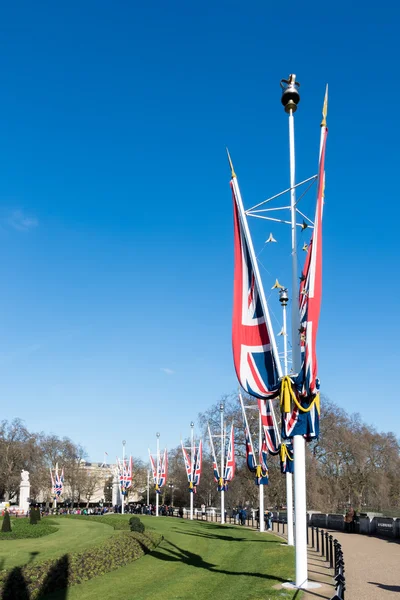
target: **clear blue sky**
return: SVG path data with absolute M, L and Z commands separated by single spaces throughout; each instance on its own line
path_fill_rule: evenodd
M 287 118 L 280 104 L 279 80 L 294 71 L 301 83 L 302 100 L 296 118 L 298 181 L 317 171 L 320 113 L 326 81 L 330 89 L 326 200 L 324 216 L 324 294 L 318 346 L 322 390 L 346 410 L 360 412 L 365 420 L 399 435 L 397 377 L 400 339 L 399 308 L 398 192 L 395 187 L 398 169 L 398 5 L 335 3 L 270 4 L 265 2 L 95 2 L 23 2 L 3 5 L 0 32 L 0 242 L 2 251 L 0 309 L 0 398 L 2 418 L 22 417 L 30 429 L 66 435 L 86 446 L 92 460 L 101 460 L 105 449 L 113 459 L 125 437 L 128 451 L 145 458 L 148 445 L 155 449 L 155 431 L 161 431 L 161 443 L 174 447 L 198 413 L 237 387 L 231 352 L 232 264 L 232 210 L 225 147 L 229 145 L 247 207 L 288 186 Z M 284 251 L 290 231 L 251 221 L 258 252 L 270 231 L 283 242 L 263 249 L 267 291 L 276 277 L 285 280 L 285 272 L 275 272 L 274 252 Z M 303 205 L 312 214 L 314 190 Z

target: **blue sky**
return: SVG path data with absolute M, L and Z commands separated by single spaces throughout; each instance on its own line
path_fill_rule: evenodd
M 2 248 L 0 310 L 0 396 L 2 418 L 22 417 L 31 429 L 67 435 L 85 445 L 92 460 L 102 460 L 105 449 L 114 458 L 124 438 L 131 453 L 146 458 L 147 446 L 155 447 L 155 431 L 161 431 L 161 443 L 174 447 L 199 413 L 237 387 L 231 352 L 232 263 L 232 210 L 225 145 L 231 152 L 247 207 L 289 186 L 287 120 L 280 103 L 279 80 L 294 71 L 301 83 L 302 98 L 296 118 L 297 180 L 317 172 L 320 112 L 326 82 L 330 91 L 324 243 L 324 291 L 318 350 L 323 392 L 347 410 L 359 413 L 379 429 L 399 432 L 396 387 L 391 381 L 398 370 L 400 326 L 398 316 L 399 285 L 396 175 L 398 168 L 397 100 L 399 96 L 397 27 L 399 8 L 394 2 L 369 11 L 366 5 L 307 3 L 270 7 L 264 2 L 185 2 L 113 3 L 98 1 L 57 6 L 49 2 L 2 6 L 0 69 L 0 243 Z M 288 281 L 282 257 L 288 255 L 289 229 L 250 222 L 266 270 L 265 286 L 268 291 L 276 276 Z M 304 200 L 304 209 L 312 216 L 315 191 Z M 280 243 L 262 249 L 271 230 Z M 275 298 L 270 308 L 280 317 Z

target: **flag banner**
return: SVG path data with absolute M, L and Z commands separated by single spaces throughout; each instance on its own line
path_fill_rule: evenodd
M 149 456 L 152 472 L 153 477 L 153 481 L 154 485 L 157 485 L 157 468 L 155 464 L 155 462 L 151 454 L 149 449 Z
M 202 467 L 202 440 L 200 440 L 199 445 L 196 451 L 195 450 L 194 465 L 194 476 L 193 480 L 194 490 L 196 493 L 196 489 L 200 482 Z
M 257 485 L 268 485 L 269 481 L 268 467 L 267 460 L 268 450 L 265 438 L 262 443 L 262 446 L 259 453 L 259 465 L 256 471 L 256 479 L 255 481 Z
M 226 492 L 228 489 L 228 483 L 233 479 L 235 472 L 235 464 L 234 441 L 234 429 L 232 424 L 230 433 L 227 453 L 224 474 L 224 488 Z
M 280 441 L 278 428 L 276 423 L 271 400 L 264 400 L 258 399 L 258 404 L 266 444 L 268 451 L 271 455 L 277 455 L 279 452 Z
M 322 218 L 324 198 L 325 174 L 325 155 L 327 134 L 328 130 L 325 127 L 320 155 L 317 201 L 313 235 L 308 249 L 304 268 L 301 276 L 299 297 L 300 315 L 300 342 L 302 361 L 301 379 L 296 383 L 301 385 L 300 396 L 309 398 L 318 394 L 316 341 L 321 304 L 322 290 Z
M 208 425 L 208 431 L 209 435 L 210 445 L 213 461 L 213 469 L 214 481 L 219 484 L 218 485 L 218 491 L 221 491 L 220 486 L 221 479 L 219 474 L 218 465 L 216 457 L 214 445 L 209 424 Z
M 261 282 L 252 263 L 252 243 L 249 232 L 244 226 L 245 217 L 237 178 L 233 177 L 230 184 L 233 196 L 234 228 L 234 289 L 232 331 L 232 340 L 234 364 L 238 380 L 243 389 L 253 396 L 259 398 L 275 397 L 278 393 L 279 383 L 279 376 L 278 369 L 274 356 L 275 342 L 271 328 L 267 305 L 263 309 L 260 293 Z
M 245 428 L 246 451 L 246 461 L 248 469 L 253 473 L 256 471 L 257 465 L 255 459 L 253 446 L 250 431 L 248 427 Z
M 292 444 L 290 442 L 286 443 L 282 443 L 280 450 L 280 461 L 281 471 L 283 474 L 288 473 L 294 473 L 294 456 Z
M 316 342 L 321 305 L 322 289 L 322 219 L 324 199 L 325 177 L 325 161 L 326 143 L 328 130 L 324 125 L 321 134 L 321 141 L 316 209 L 312 239 L 308 248 L 305 263 L 300 280 L 299 300 L 300 328 L 301 369 L 295 380 L 285 376 L 281 382 L 282 438 L 287 439 L 297 435 L 303 435 L 308 442 L 319 436 L 320 401 L 319 394 L 320 383 L 317 374 Z
M 121 492 L 124 496 L 128 494 L 128 490 L 132 485 L 132 469 L 133 465 L 132 460 L 132 456 L 129 457 L 131 458 L 123 460 L 120 466 L 120 480 Z
M 183 441 L 181 441 L 182 451 L 185 465 L 186 473 L 189 485 L 189 487 L 192 486 L 193 488 L 192 470 L 192 466 L 191 461 L 187 452 L 183 445 Z
M 63 491 L 64 483 L 64 470 L 63 468 L 60 475 L 58 472 L 58 463 L 57 463 L 54 470 L 54 477 L 52 469 L 50 469 L 51 482 L 52 486 L 52 493 L 54 497 L 55 498 L 59 498 L 61 495 Z

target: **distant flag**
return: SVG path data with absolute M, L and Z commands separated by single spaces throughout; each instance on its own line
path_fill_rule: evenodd
M 200 440 L 199 445 L 195 452 L 194 467 L 194 480 L 193 478 L 194 489 L 196 489 L 200 482 L 202 467 L 202 440 Z
M 256 472 L 256 485 L 268 485 L 269 481 L 269 477 L 267 459 L 268 451 L 265 439 L 263 439 L 262 446 L 259 453 L 259 465 Z
M 234 436 L 234 429 L 232 423 L 229 439 L 225 466 L 224 479 L 225 490 L 229 489 L 228 488 L 228 482 L 232 481 L 234 477 L 235 471 L 235 459 Z
M 54 496 L 54 498 L 59 498 L 63 491 L 64 483 L 64 469 L 62 469 L 60 474 L 59 475 L 58 468 L 58 464 L 57 462 L 55 468 L 54 473 L 54 477 L 52 469 L 50 469 L 51 480 L 52 486 L 52 493 Z
M 291 442 L 286 442 L 281 444 L 280 453 L 280 459 L 281 471 L 283 474 L 288 473 L 294 473 L 294 457 L 293 448 Z
M 209 435 L 210 445 L 213 461 L 213 470 L 214 480 L 218 485 L 218 491 L 222 491 L 224 489 L 224 485 L 223 480 L 220 476 L 218 468 L 218 465 L 216 457 L 214 445 L 210 428 L 209 423 L 208 425 L 208 431 Z

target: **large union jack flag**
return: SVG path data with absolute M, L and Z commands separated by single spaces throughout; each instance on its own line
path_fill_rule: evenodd
M 326 127 L 323 133 L 320 156 L 317 201 L 313 235 L 308 250 L 300 284 L 299 302 L 301 327 L 300 332 L 300 344 L 302 356 L 302 363 L 301 380 L 302 388 L 300 394 L 306 397 L 311 397 L 318 393 L 316 342 L 321 305 L 322 287 L 322 220 L 324 197 L 325 175 L 325 161 L 326 141 L 328 131 Z
M 263 308 L 260 295 L 261 280 L 259 281 L 252 262 L 252 241 L 244 225 L 245 216 L 239 188 L 235 175 L 230 182 L 233 196 L 234 228 L 234 289 L 232 335 L 233 352 L 235 369 L 239 381 L 244 390 L 258 398 L 266 398 L 275 396 L 279 386 L 279 376 L 277 364 L 274 357 L 274 343 L 273 333 L 269 324 L 269 316 L 267 306 Z

